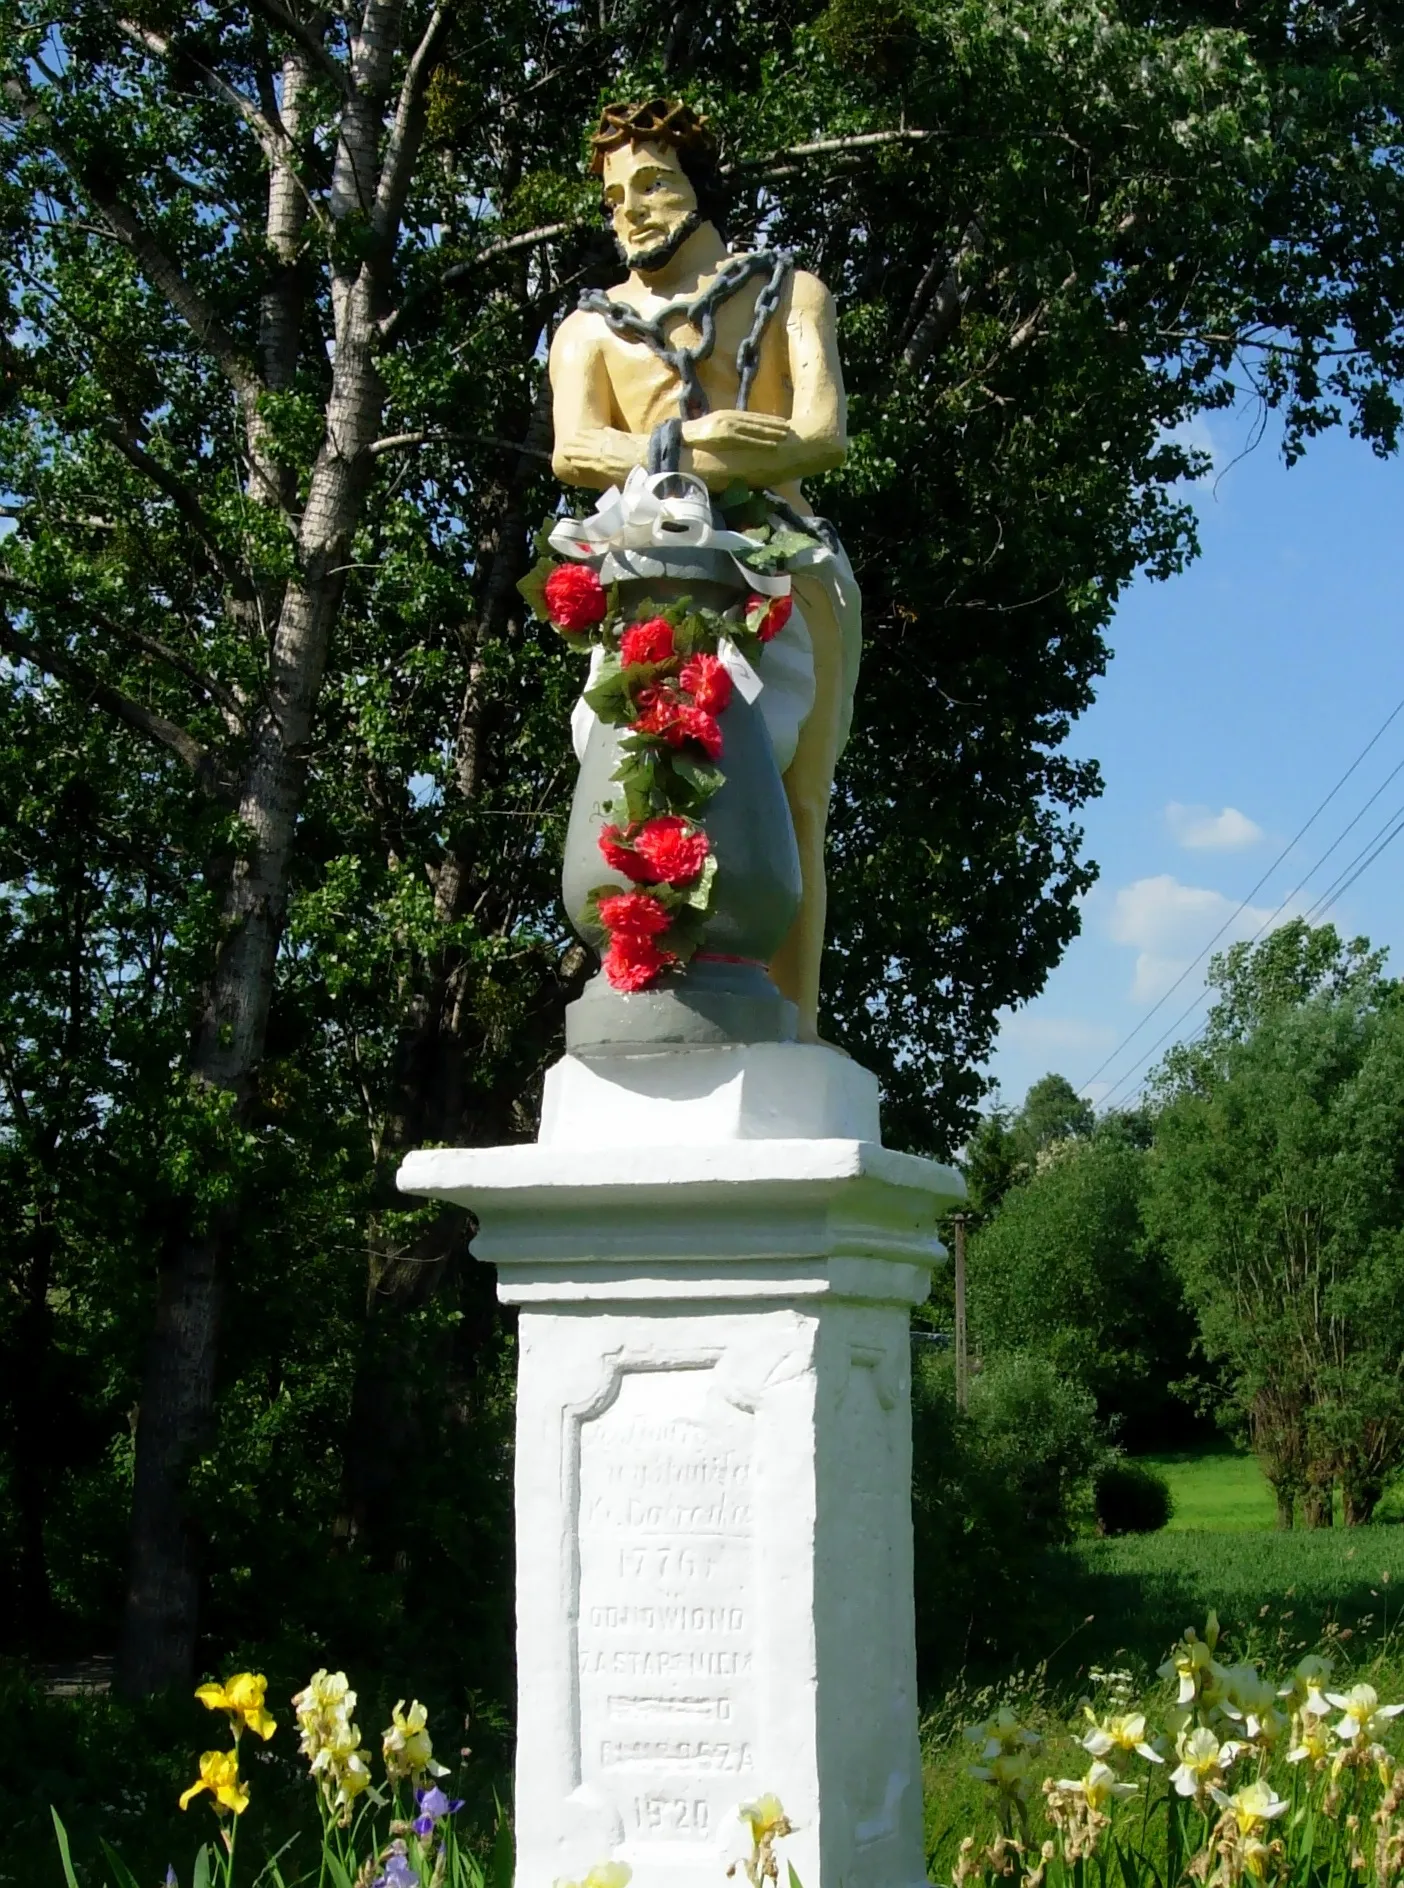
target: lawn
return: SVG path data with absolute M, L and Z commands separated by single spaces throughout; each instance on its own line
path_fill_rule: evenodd
M 1387 1701 L 1404 1699 L 1404 1528 L 1396 1526 L 1281 1532 L 1242 1521 L 1244 1504 L 1224 1503 L 1232 1519 L 1218 1532 L 1184 1527 L 1149 1535 L 1085 1540 L 1048 1554 L 1035 1604 L 1016 1622 L 1002 1672 L 971 1673 L 928 1700 L 923 1739 L 930 1880 L 949 1883 L 961 1835 L 973 1831 L 986 1839 L 993 1826 L 989 1791 L 966 1775 L 971 1753 L 960 1737 L 961 1727 L 1006 1701 L 1045 1736 L 1047 1765 L 1054 1775 L 1079 1775 L 1087 1760 L 1074 1738 L 1082 1728 L 1080 1700 L 1097 1690 L 1094 1670 L 1127 1669 L 1158 1730 L 1167 1727 L 1173 1690 L 1156 1676 L 1156 1667 L 1188 1624 L 1203 1629 L 1206 1612 L 1215 1607 L 1223 1628 L 1219 1657 L 1252 1660 L 1266 1673 L 1285 1675 L 1303 1651 L 1323 1646 L 1335 1660 L 1339 1681 L 1367 1678 Z M 1234 1485 L 1217 1458 L 1206 1482 L 1211 1490 Z
M 1170 1487 L 1175 1505 L 1169 1530 L 1249 1531 L 1275 1528 L 1276 1512 L 1273 1494 L 1254 1455 L 1224 1449 L 1210 1452 L 1157 1454 L 1138 1458 L 1162 1474 Z

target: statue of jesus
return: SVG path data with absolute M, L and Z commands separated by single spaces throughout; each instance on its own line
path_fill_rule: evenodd
M 589 293 L 556 332 L 550 355 L 555 437 L 553 467 L 564 483 L 596 489 L 623 484 L 634 467 L 692 472 L 718 494 L 740 481 L 810 521 L 801 481 L 840 465 L 846 452 L 846 412 L 832 298 L 818 278 L 794 267 L 785 251 L 730 252 L 715 220 L 717 146 L 704 120 L 685 104 L 661 99 L 606 107 L 592 141 L 592 171 L 598 176 L 628 279 L 605 294 Z M 800 858 L 804 894 L 798 916 L 769 971 L 776 985 L 798 1008 L 800 1040 L 815 1041 L 825 916 L 824 834 L 835 765 L 848 734 L 861 640 L 861 605 L 851 569 L 830 528 L 822 528 L 826 552 L 814 568 L 795 574 L 794 594 L 812 643 L 815 696 L 783 775 Z

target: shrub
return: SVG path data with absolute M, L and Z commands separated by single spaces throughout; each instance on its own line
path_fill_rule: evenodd
M 913 1494 L 918 1652 L 924 1683 L 973 1654 L 996 1650 L 1012 1631 L 1018 1610 L 1034 1593 L 1040 1559 L 1046 1547 L 1070 1539 L 1090 1503 L 1093 1480 L 1108 1454 L 1090 1393 L 1062 1379 L 1047 1360 L 1015 1352 L 993 1361 L 971 1382 L 968 1412 L 957 1411 L 950 1356 L 919 1355 L 914 1368 L 914 1453 Z
M 1096 1478 L 1094 1501 L 1097 1529 L 1103 1536 L 1154 1532 L 1166 1526 L 1173 1512 L 1173 1499 L 1168 1483 L 1160 1473 L 1145 1463 L 1119 1456 L 1107 1463 Z

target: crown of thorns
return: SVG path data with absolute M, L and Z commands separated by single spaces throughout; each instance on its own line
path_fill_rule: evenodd
M 590 171 L 601 176 L 606 155 L 630 143 L 661 143 L 672 147 L 683 157 L 691 157 L 703 163 L 715 163 L 719 147 L 706 119 L 685 102 L 657 97 L 635 104 L 619 102 L 606 105 L 591 140 Z

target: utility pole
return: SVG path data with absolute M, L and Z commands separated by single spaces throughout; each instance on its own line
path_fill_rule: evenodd
M 968 1407 L 968 1373 L 966 1307 L 966 1216 L 961 1212 L 952 1215 L 954 1233 L 955 1329 L 955 1352 L 956 1398 L 958 1408 L 963 1411 Z

